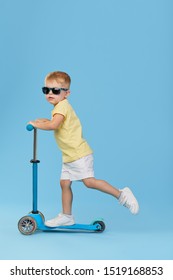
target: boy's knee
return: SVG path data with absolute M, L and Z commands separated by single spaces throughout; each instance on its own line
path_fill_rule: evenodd
M 69 180 L 60 180 L 60 185 L 62 189 L 65 188 L 69 188 L 71 185 L 71 181 Z
M 87 178 L 82 180 L 85 186 L 89 188 L 93 188 L 94 180 L 96 179 L 92 178 Z

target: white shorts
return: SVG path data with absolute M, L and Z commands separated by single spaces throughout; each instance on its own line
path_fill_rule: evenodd
M 63 163 L 62 168 L 61 176 L 61 180 L 65 180 L 76 181 L 91 177 L 94 177 L 93 158 L 93 154 L 91 154 L 69 163 Z

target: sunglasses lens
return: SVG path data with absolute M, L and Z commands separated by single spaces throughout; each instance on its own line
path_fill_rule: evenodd
M 42 87 L 42 92 L 47 95 L 47 93 L 48 95 L 51 90 L 53 94 L 58 95 L 59 95 L 61 91 L 62 90 L 58 88 L 54 88 Z
M 50 90 L 50 89 L 46 87 L 42 87 L 42 91 L 44 94 L 48 94 Z
M 58 95 L 60 94 L 61 90 L 62 89 L 58 89 L 54 88 L 52 90 L 53 94 Z

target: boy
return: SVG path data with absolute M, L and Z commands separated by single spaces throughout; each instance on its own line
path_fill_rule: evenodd
M 46 130 L 53 130 L 57 144 L 62 152 L 62 158 L 63 162 L 60 183 L 62 191 L 62 213 L 52 219 L 45 222 L 46 226 L 53 227 L 63 225 L 71 225 L 75 223 L 72 213 L 72 203 L 73 195 L 71 187 L 72 181 L 79 180 L 83 182 L 86 187 L 95 189 L 111 195 L 117 199 L 118 199 L 119 203 L 125 206 L 130 210 L 132 214 L 137 214 L 139 210 L 139 205 L 131 190 L 127 187 L 121 190 L 119 190 L 105 181 L 96 179 L 94 176 L 93 163 L 93 152 L 92 150 L 86 141 L 82 136 L 82 129 L 80 121 L 66 98 L 70 95 L 70 87 L 71 79 L 69 75 L 63 72 L 57 71 L 47 75 L 45 79 L 45 85 L 42 89 L 47 101 L 53 105 L 52 116 L 51 120 L 47 119 L 39 119 L 28 122 L 36 128 Z

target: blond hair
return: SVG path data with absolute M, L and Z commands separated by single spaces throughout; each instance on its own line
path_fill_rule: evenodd
M 55 80 L 60 83 L 61 83 L 63 87 L 67 87 L 69 88 L 71 83 L 71 79 L 69 75 L 67 73 L 59 71 L 55 71 L 50 73 L 46 76 L 45 81 L 45 82 L 49 80 L 49 81 L 51 80 Z

